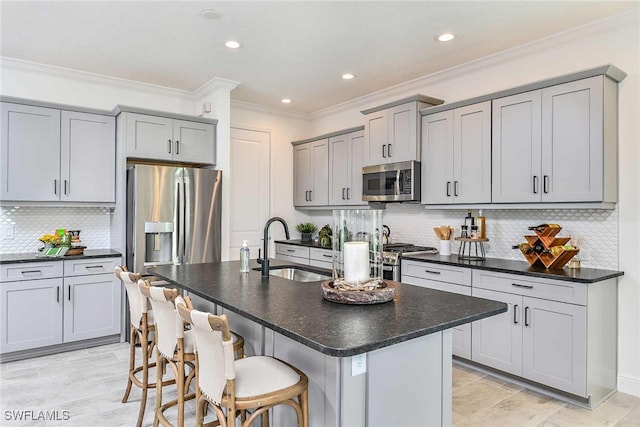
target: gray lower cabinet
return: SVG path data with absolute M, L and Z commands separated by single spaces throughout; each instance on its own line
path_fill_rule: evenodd
M 616 388 L 617 338 L 617 288 L 615 279 L 588 284 L 555 280 L 550 280 L 479 270 L 473 270 L 473 296 L 506 302 L 509 307 L 507 312 L 487 319 L 473 322 L 472 349 L 472 361 L 477 362 L 586 399 L 593 405 L 598 403 Z
M 401 282 L 407 284 L 441 290 L 459 294 L 471 296 L 472 292 L 471 283 L 471 270 L 467 268 L 463 268 L 406 260 L 401 260 Z M 472 339 L 472 325 L 469 323 L 452 328 L 453 351 L 453 355 L 467 359 L 471 359 L 472 355 L 471 343 Z
M 492 190 L 493 203 L 566 202 L 617 202 L 617 84 L 609 78 L 601 75 L 493 100 L 492 137 L 493 141 L 492 160 L 493 175 Z
M 121 258 L 98 258 L 93 259 L 7 264 L 0 266 L 2 277 L 0 300 L 0 305 L 4 318 L 1 327 L 0 353 L 4 354 L 119 334 L 121 322 L 121 284 L 111 272 Z
M 300 264 L 309 265 L 310 248 L 302 246 L 284 244 L 280 243 L 276 243 L 276 259 L 292 262 Z

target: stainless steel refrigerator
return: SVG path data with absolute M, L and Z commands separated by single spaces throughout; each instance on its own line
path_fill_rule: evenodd
M 147 274 L 147 268 L 158 265 L 173 264 L 187 264 L 220 261 L 221 247 L 221 171 L 209 169 L 148 165 L 133 165 L 127 169 L 127 265 L 130 271 Z

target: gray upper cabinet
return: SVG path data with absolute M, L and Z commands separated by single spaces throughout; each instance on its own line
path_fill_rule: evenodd
M 613 80 L 601 75 L 493 100 L 493 154 L 492 159 L 494 172 L 492 194 L 493 202 L 503 203 L 558 202 L 617 202 L 617 87 Z
M 294 146 L 294 206 L 323 206 L 328 204 L 328 197 L 329 189 L 328 176 L 329 148 L 328 138 L 318 140 Z
M 367 203 L 362 201 L 362 169 L 364 153 L 364 135 L 362 131 L 357 131 L 351 133 L 334 136 L 329 139 L 329 205 L 364 205 Z
M 2 120 L 1 151 L 0 155 L 2 170 L 1 182 L 2 186 L 0 194 L 2 200 L 21 201 L 60 201 L 60 111 L 56 109 L 8 103 L 1 103 Z
M 126 112 L 126 123 L 127 157 L 156 160 L 162 160 L 202 164 L 215 164 L 215 125 L 208 123 L 204 123 L 130 112 Z
M 115 117 L 67 111 L 62 111 L 61 142 L 61 173 L 62 189 L 60 197 L 62 201 L 85 202 L 115 202 Z
M 115 202 L 115 120 L 111 116 L 2 102 L 2 109 L 2 190 L 0 194 L 3 201 L 109 203 Z
M 419 129 L 418 110 L 417 101 L 404 104 L 367 114 L 365 120 L 365 166 L 413 160 L 418 160 L 420 155 L 420 147 L 418 141 Z
M 421 200 L 423 204 L 491 203 L 491 102 L 480 103 L 422 116 L 422 156 L 421 163 L 422 189 Z

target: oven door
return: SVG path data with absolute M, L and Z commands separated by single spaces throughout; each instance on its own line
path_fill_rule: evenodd
M 400 272 L 399 265 L 383 264 L 383 279 L 386 280 L 399 281 L 400 279 Z

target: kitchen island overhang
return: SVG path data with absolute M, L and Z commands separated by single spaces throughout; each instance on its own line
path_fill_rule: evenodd
M 451 327 L 505 312 L 508 308 L 504 303 L 408 285 L 399 284 L 394 300 L 386 303 L 366 306 L 337 304 L 323 299 L 319 282 L 297 282 L 277 277 L 262 278 L 259 270 L 241 274 L 239 262 L 230 261 L 221 263 L 161 266 L 150 269 L 150 273 L 223 309 L 266 328 L 261 347 L 267 349 L 265 353 L 285 360 L 305 371 L 310 378 L 310 406 L 311 425 L 370 425 L 451 425 Z M 288 425 L 288 414 L 275 412 L 273 425 Z M 365 355 L 366 373 L 358 376 L 352 369 L 364 361 L 356 355 Z M 290 265 L 286 262 L 272 260 L 272 267 Z

